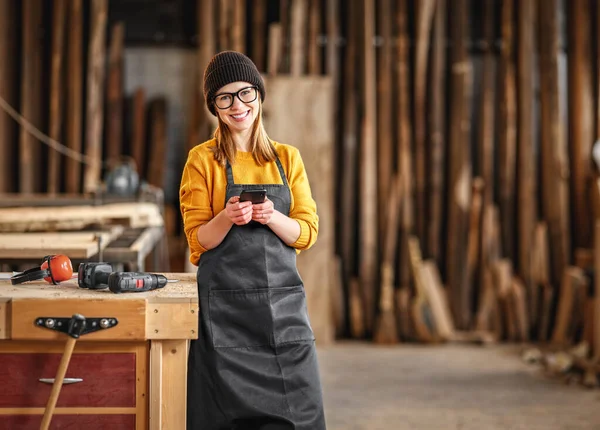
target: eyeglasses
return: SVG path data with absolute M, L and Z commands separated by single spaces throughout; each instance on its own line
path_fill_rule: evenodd
M 256 100 L 258 93 L 256 86 L 249 87 L 243 88 L 238 91 L 234 93 L 221 93 L 214 97 L 214 102 L 216 107 L 220 109 L 227 109 L 231 107 L 234 102 L 234 98 L 237 97 L 241 102 L 246 103 L 250 103 Z

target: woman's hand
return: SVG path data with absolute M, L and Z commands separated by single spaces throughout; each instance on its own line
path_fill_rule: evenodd
M 253 219 L 253 210 L 251 202 L 239 202 L 239 196 L 234 196 L 229 199 L 226 205 L 225 211 L 227 216 L 234 224 L 239 225 L 244 225 L 250 222 L 251 219 Z
M 274 212 L 274 205 L 272 201 L 266 198 L 264 202 L 260 204 L 253 205 L 252 212 L 252 220 L 253 220 L 265 225 L 269 223 Z

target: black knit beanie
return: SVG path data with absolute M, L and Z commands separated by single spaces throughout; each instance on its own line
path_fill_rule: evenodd
M 241 53 L 233 51 L 222 51 L 214 56 L 209 63 L 204 74 L 204 95 L 207 106 L 211 113 L 216 116 L 215 108 L 213 99 L 217 91 L 222 87 L 230 83 L 240 81 L 247 82 L 257 87 L 260 93 L 262 102 L 265 98 L 265 89 L 264 82 L 255 64 L 245 55 Z

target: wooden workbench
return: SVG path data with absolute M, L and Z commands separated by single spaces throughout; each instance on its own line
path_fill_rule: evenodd
M 35 325 L 46 318 L 69 318 L 74 314 L 80 314 L 87 318 L 115 318 L 119 323 L 113 327 L 82 335 L 77 341 L 66 376 L 72 383 L 63 385 L 50 428 L 83 428 L 93 430 L 110 428 L 114 430 L 185 429 L 187 356 L 189 340 L 197 338 L 199 306 L 195 275 L 188 273 L 166 273 L 167 278 L 180 280 L 156 291 L 143 293 L 114 294 L 107 290 L 90 291 L 78 288 L 76 279 L 55 286 L 41 281 L 12 286 L 9 280 L 0 279 L 0 364 L 0 429 L 38 429 L 51 388 L 51 382 L 44 383 L 39 379 L 54 378 L 68 334 Z

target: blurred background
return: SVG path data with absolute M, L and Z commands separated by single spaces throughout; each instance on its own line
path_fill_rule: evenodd
M 189 262 L 178 202 L 180 176 L 189 148 L 211 138 L 216 122 L 204 106 L 201 76 L 211 56 L 228 48 L 246 53 L 264 75 L 267 91 L 264 112 L 269 137 L 300 148 L 320 215 L 320 241 L 310 250 L 299 255 L 298 264 L 306 285 L 310 314 L 319 345 L 339 358 L 324 357 L 324 366 L 358 352 L 326 348 L 355 340 L 371 354 L 383 345 L 402 345 L 404 353 L 416 354 L 413 345 L 435 345 L 453 358 L 468 353 L 455 345 L 519 346 L 480 357 L 480 362 L 517 355 L 576 385 L 597 386 L 600 354 L 600 293 L 593 273 L 600 268 L 600 146 L 600 4 L 594 0 L 2 0 L 0 12 L 0 206 L 7 209 L 119 201 L 150 202 L 159 205 L 161 231 L 131 258 L 135 266 L 163 272 L 195 271 Z M 2 268 L 17 269 L 24 239 L 13 235 L 29 229 L 24 213 L 0 212 L 5 240 Z M 122 231 L 109 234 L 97 251 L 129 253 L 141 234 L 139 228 L 125 238 Z M 366 356 L 364 366 L 387 368 L 373 365 L 385 355 Z M 504 428 L 534 428 L 512 424 Z M 338 428 L 352 428 L 350 420 Z

